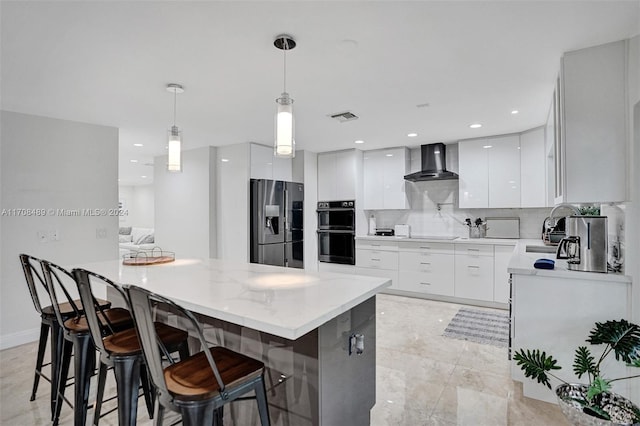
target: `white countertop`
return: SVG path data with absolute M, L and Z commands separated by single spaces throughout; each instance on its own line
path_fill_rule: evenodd
M 226 261 L 215 259 L 177 259 L 171 263 L 148 266 L 124 266 L 120 260 L 74 265 L 100 274 L 120 284 L 134 284 L 166 297 L 195 312 L 292 340 L 296 339 L 373 296 L 384 288 L 390 286 L 390 279 L 330 273 L 307 272 L 299 269 Z
M 610 273 L 587 272 L 568 270 L 566 260 L 558 260 L 555 253 L 548 253 L 526 252 L 526 245 L 544 245 L 541 240 L 533 240 L 521 239 L 516 246 L 513 254 L 508 265 L 508 272 L 513 274 L 546 276 L 551 277 L 606 281 L 625 282 L 632 283 L 631 277 L 625 275 Z M 533 266 L 536 260 L 541 258 L 552 259 L 555 263 L 554 270 L 537 269 Z
M 519 240 L 517 239 L 478 238 L 458 237 L 451 239 L 444 239 L 439 237 L 417 236 L 406 237 L 386 236 L 364 235 L 356 235 L 355 240 L 391 241 L 427 242 L 434 242 L 464 244 L 480 244 L 503 245 L 511 245 L 515 246 Z

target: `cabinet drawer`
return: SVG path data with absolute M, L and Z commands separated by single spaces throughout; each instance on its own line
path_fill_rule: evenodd
M 488 301 L 493 301 L 494 274 L 493 267 L 493 258 L 488 256 L 477 256 L 457 255 L 455 258 L 455 296 L 464 298 Z
M 449 296 L 454 296 L 454 288 L 453 265 L 451 263 L 451 269 L 443 268 L 437 268 L 432 271 L 420 271 L 400 270 L 399 275 L 399 280 L 398 289 L 401 290 Z
M 399 270 L 426 271 L 436 271 L 448 270 L 451 275 L 453 275 L 454 256 L 450 254 L 443 254 L 424 252 L 409 252 L 401 251 L 399 254 Z
M 356 265 L 360 267 L 382 269 L 387 269 L 398 270 L 398 251 L 372 250 L 356 249 Z
M 398 249 L 402 251 L 426 253 L 454 254 L 454 243 L 427 242 L 398 242 Z
M 386 278 L 392 280 L 391 287 L 387 287 L 384 289 L 398 289 L 398 271 L 396 270 L 381 269 L 373 268 L 355 267 L 354 274 L 358 275 L 379 277 Z
M 391 251 L 398 251 L 398 243 L 393 241 L 387 241 L 365 240 L 356 240 L 356 248 L 359 249 L 382 250 Z
M 455 252 L 456 256 L 461 255 L 466 255 L 471 257 L 488 256 L 493 256 L 494 252 L 493 245 L 487 244 L 455 244 Z

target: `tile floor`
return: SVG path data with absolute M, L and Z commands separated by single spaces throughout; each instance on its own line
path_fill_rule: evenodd
M 557 406 L 523 397 L 520 385 L 511 381 L 506 349 L 442 337 L 443 330 L 461 305 L 386 295 L 379 295 L 378 299 L 377 393 L 377 400 L 371 414 L 371 424 L 377 426 L 459 425 L 480 426 L 519 425 L 568 425 Z M 49 384 L 42 379 L 36 401 L 29 402 L 33 368 L 37 347 L 36 342 L 0 352 L 0 425 L 49 425 Z M 73 411 L 67 405 L 62 409 L 61 425 L 73 425 Z M 151 425 L 142 400 L 139 409 L 138 425 Z M 117 425 L 117 413 L 113 412 L 102 419 L 100 424 L 106 426 Z M 94 414 L 89 411 L 89 423 Z

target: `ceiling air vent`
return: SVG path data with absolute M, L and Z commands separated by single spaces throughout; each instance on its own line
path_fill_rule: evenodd
M 331 114 L 328 116 L 330 117 L 337 120 L 341 123 L 358 119 L 358 115 L 357 117 L 354 113 L 347 111 L 339 113 Z

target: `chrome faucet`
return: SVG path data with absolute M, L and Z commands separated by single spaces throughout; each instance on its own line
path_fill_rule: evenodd
M 571 204 L 566 203 L 562 203 L 557 205 L 551 210 L 550 217 L 549 215 L 550 226 L 556 226 L 557 222 L 555 219 L 555 212 L 559 209 L 563 208 L 571 210 L 574 215 L 580 215 L 580 213 L 579 209 L 575 206 Z

